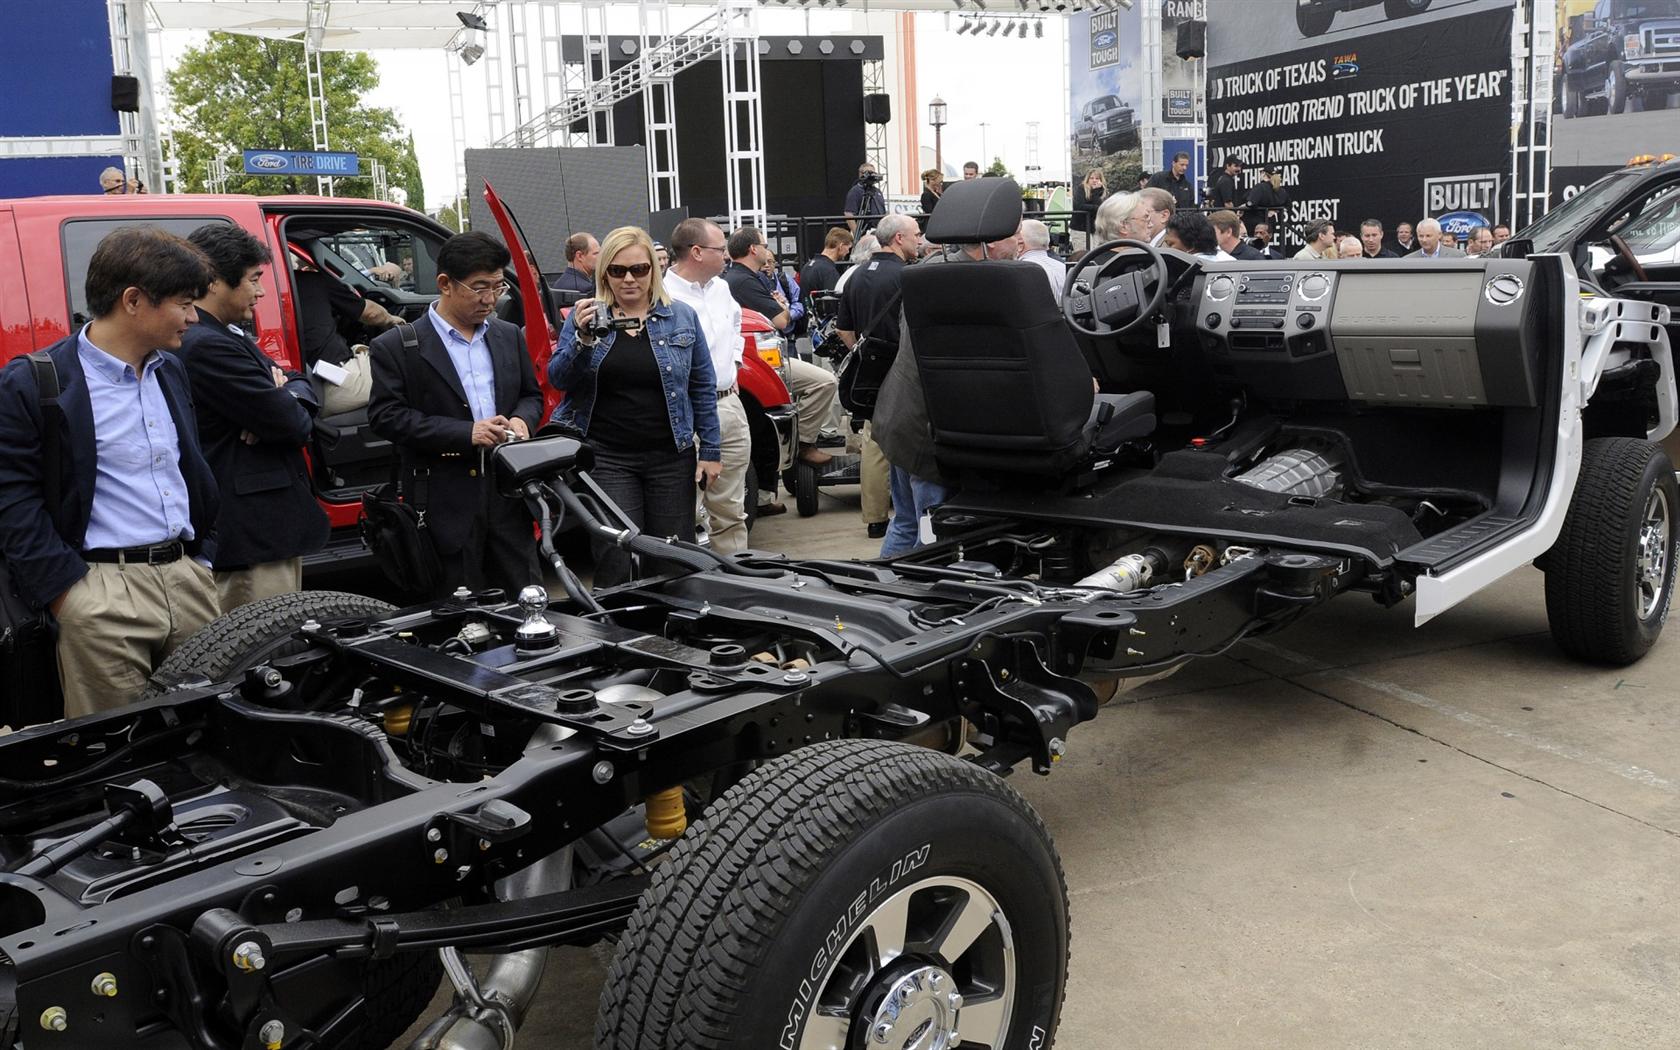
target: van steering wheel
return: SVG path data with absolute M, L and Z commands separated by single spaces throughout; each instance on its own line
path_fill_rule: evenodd
M 1064 319 L 1075 332 L 1095 338 L 1124 334 L 1140 327 L 1156 314 L 1164 301 L 1170 277 L 1163 255 L 1150 243 L 1129 239 L 1117 239 L 1100 244 L 1086 253 L 1087 260 L 1118 248 L 1135 248 L 1145 254 L 1117 253 L 1097 267 L 1095 273 L 1084 277 L 1089 268 L 1083 265 L 1068 271 L 1062 299 Z M 1106 284 L 1102 282 L 1112 275 L 1121 278 Z M 1134 266 L 1142 260 L 1148 266 Z

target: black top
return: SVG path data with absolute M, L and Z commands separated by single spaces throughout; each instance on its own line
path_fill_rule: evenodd
M 594 277 L 575 267 L 569 266 L 551 282 L 551 287 L 559 291 L 566 291 L 577 292 L 587 296 L 593 296 L 596 291 L 596 283 Z
M 784 309 L 773 297 L 762 279 L 754 272 L 737 262 L 731 262 L 722 275 L 737 303 L 744 308 L 756 311 L 773 321 Z
M 1230 174 L 1222 174 L 1216 182 L 1213 197 L 1215 207 L 1220 208 L 1234 210 L 1239 207 L 1242 202 L 1242 197 L 1238 189 L 1236 177 Z
M 932 212 L 940 199 L 940 195 L 934 193 L 932 189 L 924 187 L 921 193 L 920 202 L 920 208 L 924 215 Z
M 840 274 L 835 262 L 820 253 L 811 258 L 800 273 L 800 285 L 803 294 L 808 298 L 813 292 L 832 290 L 838 283 Z
M 1286 208 L 1289 203 L 1289 195 L 1286 189 L 1274 188 L 1269 181 L 1260 181 L 1249 190 L 1243 215 L 1244 224 L 1252 231 L 1260 222 L 1271 222 L 1269 215 L 1270 211 Z M 1274 234 L 1280 232 L 1274 228 Z
M 308 379 L 292 372 L 285 387 L 276 387 L 271 375 L 272 361 L 243 334 L 232 330 L 200 305 L 197 320 L 184 335 L 177 355 L 186 367 L 193 394 L 202 449 L 219 486 L 221 497 L 214 568 L 224 572 L 312 553 L 324 547 L 330 532 L 329 520 L 316 499 L 302 447 L 310 437 L 318 402 Z
M 1075 230 L 1089 233 L 1095 231 L 1095 216 L 1106 196 L 1106 185 L 1087 190 L 1084 179 L 1074 185 L 1072 204 L 1073 214 L 1072 225 Z
M 1171 169 L 1157 172 L 1151 176 L 1148 183 L 1150 187 L 1164 189 L 1174 195 L 1177 208 L 1190 208 L 1194 206 L 1194 193 L 1193 186 L 1187 178 L 1174 176 Z
M 614 450 L 633 451 L 651 451 L 670 448 L 670 429 L 660 373 L 645 326 L 633 336 L 627 332 L 617 332 L 596 373 L 596 395 L 587 437 L 590 443 Z
M 843 291 L 837 315 L 837 325 L 840 330 L 856 332 L 860 336 L 868 334 L 896 346 L 898 339 L 898 308 L 891 309 L 877 322 L 876 317 L 899 292 L 905 263 L 893 252 L 875 252 L 866 263 L 859 264 L 859 271 L 849 278 Z M 875 325 L 871 333 L 861 329 L 874 321 Z
M 301 338 L 305 365 L 312 365 L 318 360 L 324 360 L 342 366 L 352 355 L 348 344 L 338 330 L 339 322 L 359 322 L 365 302 L 352 288 L 332 275 L 316 270 L 297 271 L 294 277 L 301 319 Z
M 1229 253 L 1233 259 L 1242 260 L 1263 260 L 1267 257 L 1258 249 L 1246 242 L 1239 241 L 1237 247 Z
M 1362 254 L 1364 258 L 1398 258 L 1399 256 L 1393 251 L 1386 247 L 1382 247 L 1375 256 L 1362 249 Z

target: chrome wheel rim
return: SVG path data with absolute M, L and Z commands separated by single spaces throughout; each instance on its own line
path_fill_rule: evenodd
M 1660 487 L 1655 487 L 1646 502 L 1638 535 L 1638 548 L 1636 568 L 1636 612 L 1641 620 L 1647 619 L 1661 606 L 1666 594 L 1672 516 L 1666 492 Z
M 976 882 L 955 876 L 941 876 L 919 881 L 871 905 L 817 979 L 798 1050 L 992 1050 L 1004 1050 L 1017 985 L 1012 931 L 995 897 Z

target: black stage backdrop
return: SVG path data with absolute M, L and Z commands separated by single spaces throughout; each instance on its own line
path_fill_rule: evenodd
M 1379 218 L 1391 234 L 1397 222 L 1433 216 L 1450 229 L 1501 221 L 1501 199 L 1509 182 L 1511 105 L 1510 50 L 1513 11 L 1508 7 L 1422 21 L 1386 20 L 1360 36 L 1303 47 L 1294 22 L 1295 0 L 1213 0 L 1210 10 L 1209 167 L 1234 154 L 1245 162 L 1244 182 L 1251 185 L 1268 165 L 1281 171 L 1291 197 L 1288 226 L 1296 233 L 1303 224 L 1325 218 L 1354 233 L 1362 219 Z M 1261 3 L 1276 7 L 1278 42 L 1298 49 L 1235 63 L 1219 64 L 1221 9 L 1240 3 L 1250 16 Z M 1232 42 L 1252 53 L 1254 41 Z

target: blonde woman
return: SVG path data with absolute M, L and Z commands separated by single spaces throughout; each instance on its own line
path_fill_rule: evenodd
M 929 168 L 922 173 L 923 188 L 920 199 L 920 209 L 924 215 L 931 213 L 942 195 L 944 187 L 944 179 L 942 173 L 936 168 Z
M 586 440 L 596 455 L 591 477 L 635 524 L 650 535 L 694 539 L 695 484 L 715 482 L 722 468 L 715 373 L 699 320 L 690 305 L 672 300 L 665 290 L 651 237 L 639 227 L 621 227 L 608 234 L 601 245 L 594 298 L 579 300 L 567 320 L 547 372 L 550 385 L 567 393 L 553 420 Z M 632 578 L 629 554 L 603 541 L 594 541 L 596 588 L 616 585 Z M 591 328 L 602 319 L 613 326 L 598 336 Z

